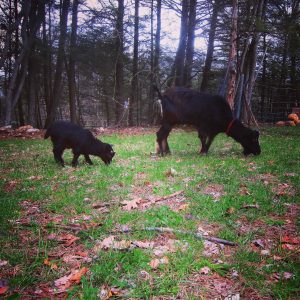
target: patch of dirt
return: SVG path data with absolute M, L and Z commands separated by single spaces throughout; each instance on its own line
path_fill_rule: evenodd
M 140 135 L 155 134 L 158 128 L 150 127 L 135 127 L 115 128 L 105 128 L 101 127 L 99 128 L 92 128 L 91 130 L 96 136 L 101 135 L 111 135 L 115 134 L 122 135 L 131 136 L 136 135 Z
M 213 299 L 223 299 L 229 296 L 237 294 L 241 291 L 241 287 L 239 283 L 229 278 L 223 277 L 216 273 L 209 275 L 205 275 L 198 272 L 193 274 L 187 279 L 185 283 L 180 285 L 179 299 L 187 299 L 190 297 L 194 297 L 198 299 L 204 299 L 208 300 Z
M 144 188 L 135 187 L 134 192 L 132 195 L 133 200 L 122 201 L 123 209 L 129 211 L 134 209 L 143 211 L 149 209 L 147 208 L 153 207 L 168 206 L 172 210 L 177 212 L 182 210 L 182 211 L 188 208 L 188 204 L 184 195 L 183 191 L 179 191 L 172 194 L 160 197 L 155 195 L 151 194 L 152 188 L 153 187 L 149 186 L 148 191 L 145 192 Z M 140 190 L 140 194 L 136 192 Z
M 14 129 L 9 126 L 0 127 L 0 139 L 18 138 L 27 139 L 38 139 L 43 138 L 45 130 L 34 128 L 30 125 L 26 125 L 18 128 Z
M 300 206 L 296 204 L 286 204 L 287 210 L 284 215 L 270 214 L 269 219 L 274 221 L 274 223 L 279 225 L 270 225 L 260 219 L 250 223 L 245 216 L 236 221 L 239 226 L 238 231 L 241 234 L 245 234 L 251 232 L 255 233 L 255 237 L 249 246 L 251 250 L 265 256 L 273 256 L 274 260 L 281 260 L 285 256 L 290 256 L 290 260 L 294 257 L 293 252 L 296 254 L 300 249 L 300 238 L 297 234 L 297 221 L 300 214 Z M 263 229 L 263 235 L 261 232 Z
M 50 273 L 52 278 L 60 278 L 73 279 L 65 286 L 61 286 L 59 294 L 52 288 L 57 284 L 51 280 L 48 282 L 37 282 L 26 288 L 21 290 L 10 288 L 5 294 L 7 297 L 15 293 L 19 293 L 22 299 L 32 299 L 32 297 L 39 299 L 66 299 L 68 287 L 79 283 L 84 270 L 89 270 L 84 266 L 91 262 L 95 254 L 80 243 L 80 239 L 76 234 L 80 231 L 86 230 L 91 227 L 98 226 L 99 224 L 94 223 L 90 217 L 77 215 L 67 222 L 63 223 L 64 221 L 68 221 L 65 216 L 52 213 L 45 210 L 40 202 L 29 200 L 20 201 L 21 210 L 20 216 L 17 220 L 11 221 L 12 227 L 9 233 L 18 238 L 17 241 L 13 240 L 9 240 L 3 247 L 9 251 L 8 249 L 13 249 L 16 251 L 26 253 L 26 264 L 35 263 L 33 272 L 35 277 L 48 278 Z M 24 266 L 22 264 L 14 266 L 7 261 L 5 265 L 1 267 L 1 277 L 6 279 L 9 287 L 10 280 L 16 276 L 22 274 Z M 45 253 L 37 246 L 42 240 L 45 244 L 51 241 L 57 242 Z M 44 264 L 36 265 L 35 258 L 38 254 L 44 257 Z M 40 229 L 39 234 L 35 234 L 35 223 Z M 53 229 L 57 230 L 53 234 Z M 73 274 L 71 278 L 68 274 Z
M 217 201 L 220 200 L 221 197 L 227 194 L 226 193 L 224 190 L 224 186 L 220 184 L 210 184 L 203 188 L 202 184 L 201 186 L 200 184 L 198 187 L 201 191 L 203 194 L 212 196 L 216 202 Z

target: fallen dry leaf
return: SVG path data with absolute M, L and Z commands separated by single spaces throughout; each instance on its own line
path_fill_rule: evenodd
M 160 259 L 155 259 L 151 260 L 149 264 L 152 269 L 157 269 L 159 265 L 164 264 L 168 264 L 169 262 L 169 261 L 168 257 L 165 256 Z
M 154 243 L 152 242 L 147 242 L 137 241 L 133 241 L 132 244 L 137 247 L 139 248 L 146 249 L 152 248 L 154 247 Z
M 123 208 L 123 210 L 129 211 L 134 209 L 138 208 L 138 204 L 143 200 L 141 198 L 130 200 L 126 201 L 128 200 L 126 200 L 120 203 L 124 205 Z
M 178 173 L 174 168 L 170 168 L 165 174 L 167 174 L 165 175 L 169 177 L 173 177 L 177 175 L 178 175 Z
M 101 286 L 100 290 L 97 296 L 98 296 L 100 300 L 106 300 L 110 299 L 113 295 L 112 291 L 111 293 L 111 288 L 109 286 L 105 285 Z
M 48 235 L 47 239 L 50 240 L 55 240 L 59 242 L 64 244 L 67 247 L 71 246 L 74 242 L 80 239 L 80 238 L 68 233 L 66 235 L 66 233 L 58 235 L 54 233 L 53 233 L 49 235 Z
M 77 284 L 81 281 L 82 276 L 86 274 L 89 270 L 87 267 L 83 267 L 83 268 L 74 274 L 70 277 L 70 281 L 71 281 Z
M 39 180 L 43 179 L 43 176 L 31 176 L 27 178 L 29 179 L 27 180 Z
M 94 248 L 94 251 L 98 252 L 100 250 L 114 249 L 121 250 L 128 249 L 132 247 L 132 245 L 131 241 L 121 240 L 122 241 L 117 241 L 113 235 L 106 238 L 101 242 L 97 244 Z
M 289 236 L 285 235 L 287 236 L 283 236 L 281 240 L 281 243 L 296 244 L 300 244 L 300 239 L 299 237 L 295 237 Z
M 189 208 L 189 204 L 187 203 L 183 203 L 185 204 L 181 204 L 178 208 L 174 209 L 174 211 L 183 211 L 188 209 Z
M 200 274 L 202 274 L 206 275 L 210 273 L 211 271 L 211 269 L 210 268 L 206 266 L 207 267 L 202 267 L 200 270 Z
M 55 280 L 54 284 L 56 288 L 57 288 L 59 292 L 63 292 L 65 291 L 74 284 L 76 284 L 80 283 L 82 276 L 86 274 L 87 273 L 89 269 L 85 267 L 81 268 L 83 269 L 77 270 L 73 270 L 70 275 L 64 276 L 56 280 Z
M 50 267 L 50 268 L 55 270 L 59 268 L 58 267 L 57 264 L 53 263 L 47 258 L 45 259 L 44 260 L 44 265 L 46 265 Z
M 4 287 L 0 287 L 0 295 L 2 295 L 6 293 L 8 291 L 9 287 L 7 286 L 2 286 Z
M 202 192 L 203 194 L 212 196 L 214 199 L 214 201 L 219 201 L 222 196 L 226 195 L 226 192 L 224 192 L 224 186 L 220 184 L 211 184 L 207 186 L 206 186 Z
M 152 280 L 152 276 L 146 271 L 145 270 L 141 270 L 139 273 L 139 278 L 143 280 L 148 281 Z
M 2 260 L 0 260 L 0 267 L 2 267 L 8 264 L 8 261 Z
M 272 189 L 272 193 L 273 192 L 278 196 L 285 196 L 283 195 L 293 196 L 295 194 L 295 190 L 287 183 L 279 183 L 277 186 Z
M 208 241 L 204 241 L 203 243 L 204 245 L 204 249 L 203 254 L 204 256 L 209 257 L 213 256 L 218 255 L 220 254 L 220 250 L 218 245 L 212 242 Z
M 4 188 L 3 188 L 6 193 L 10 193 L 15 191 L 17 187 L 18 183 L 19 185 L 19 180 L 13 180 L 11 181 L 10 181 L 6 183 L 5 182 Z
M 283 244 L 282 247 L 282 248 L 287 250 L 294 251 L 298 250 L 299 247 L 297 245 L 289 244 L 285 243 L 287 244 Z

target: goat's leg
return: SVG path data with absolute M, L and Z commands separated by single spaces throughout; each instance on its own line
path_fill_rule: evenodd
M 60 145 L 54 145 L 53 150 L 54 157 L 56 162 L 60 164 L 64 167 L 64 161 L 62 157 L 63 151 L 64 151 L 64 147 Z
M 80 152 L 78 150 L 74 149 L 73 150 L 73 155 L 72 166 L 75 167 L 78 165 L 78 159 L 80 155 Z
M 198 136 L 201 142 L 201 145 L 200 154 L 206 154 L 206 144 L 207 136 L 203 134 L 201 134 L 198 130 Z
M 93 165 L 93 163 L 90 158 L 89 155 L 85 154 L 84 156 L 86 161 L 89 165 Z
M 207 153 L 211 145 L 211 144 L 213 141 L 216 135 L 215 134 L 213 135 L 209 135 L 206 143 L 205 148 L 206 152 L 204 153 Z
M 163 155 L 171 152 L 170 151 L 170 150 L 167 139 L 170 132 L 172 128 L 170 125 L 163 124 L 160 128 L 156 135 L 157 135 L 157 154 L 159 154 Z

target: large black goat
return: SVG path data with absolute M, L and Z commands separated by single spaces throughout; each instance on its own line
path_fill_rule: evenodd
M 262 152 L 259 143 L 259 132 L 246 127 L 237 119 L 234 119 L 231 108 L 225 99 L 218 95 L 211 95 L 198 92 L 187 88 L 179 87 L 172 87 L 167 89 L 165 93 L 161 94 L 157 88 L 158 95 L 162 105 L 162 121 L 161 126 L 157 133 L 157 154 L 163 155 L 170 152 L 167 138 L 174 125 L 183 124 L 193 125 L 197 130 L 202 145 L 200 153 L 206 155 L 213 140 L 218 133 L 224 132 L 242 145 L 244 155 L 254 154 L 258 155 Z

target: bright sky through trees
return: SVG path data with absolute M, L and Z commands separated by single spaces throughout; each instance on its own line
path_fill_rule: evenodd
M 163 47 L 168 48 L 172 51 L 176 51 L 178 44 L 179 37 L 180 33 L 180 18 L 175 11 L 169 8 L 162 6 L 162 25 L 161 44 Z M 201 30 L 196 30 L 195 35 L 196 35 L 195 42 L 195 49 L 206 50 L 207 45 L 205 39 L 199 36 Z M 150 8 L 145 6 L 140 6 L 139 12 L 141 18 L 145 16 L 150 16 Z M 92 8 L 99 8 L 100 5 L 98 0 L 87 0 L 86 4 Z M 132 9 L 132 16 L 134 13 L 134 7 L 133 3 L 127 3 L 126 6 L 130 9 Z M 113 3 L 117 7 L 117 2 Z M 150 26 L 150 20 L 149 22 L 149 28 Z

